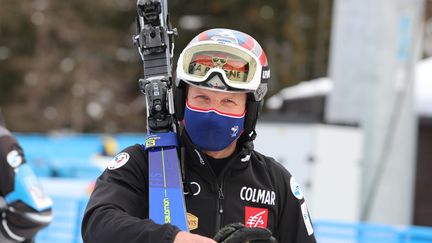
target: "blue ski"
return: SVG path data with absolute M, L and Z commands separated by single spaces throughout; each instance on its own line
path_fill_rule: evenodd
M 177 151 L 178 142 L 177 135 L 172 132 L 164 133 L 152 134 L 147 137 L 145 141 L 145 148 L 148 152 L 149 160 L 149 204 L 150 206 L 149 215 L 151 219 L 160 224 L 170 223 L 180 228 L 181 230 L 188 231 L 186 215 L 186 210 L 183 192 L 183 188 L 180 171 L 179 161 Z
M 149 217 L 157 223 L 161 224 L 170 223 L 177 226 L 183 231 L 188 231 L 180 165 L 177 150 L 179 146 L 178 138 L 175 132 L 178 128 L 178 122 L 175 118 L 172 84 L 172 60 L 174 48 L 174 38 L 177 34 L 177 30 L 170 25 L 168 16 L 168 0 L 137 0 L 137 32 L 133 37 L 134 43 L 137 47 L 143 63 L 144 71 L 144 78 L 139 80 L 140 91 L 146 95 L 147 129 L 149 134 L 145 141 L 144 148 L 148 153 L 149 163 Z

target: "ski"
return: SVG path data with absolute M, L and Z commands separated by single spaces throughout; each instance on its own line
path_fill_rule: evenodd
M 178 152 L 177 122 L 174 116 L 174 110 L 172 86 L 172 60 L 174 45 L 173 37 L 178 34 L 176 29 L 172 29 L 169 23 L 167 0 L 137 0 L 137 7 L 138 14 L 137 21 L 137 32 L 133 39 L 143 62 L 144 70 L 144 78 L 139 80 L 139 88 L 146 96 L 147 128 L 148 134 L 142 147 L 148 153 L 149 199 L 149 217 L 157 223 L 161 224 L 170 223 L 185 231 L 188 231 L 186 215 L 186 208 L 183 193 L 182 177 Z
M 156 222 L 161 224 L 166 223 L 171 223 L 183 230 L 188 230 L 187 224 L 185 202 L 184 203 L 183 189 L 180 171 L 179 162 L 177 151 L 178 142 L 177 141 L 177 135 L 174 133 L 165 133 L 161 134 L 156 134 L 148 136 L 145 143 L 149 156 L 149 190 L 150 218 Z

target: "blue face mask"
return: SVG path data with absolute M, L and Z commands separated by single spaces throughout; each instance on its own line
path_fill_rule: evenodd
M 238 115 L 225 114 L 213 109 L 206 110 L 190 107 L 187 101 L 184 116 L 184 126 L 187 133 L 194 144 L 203 150 L 212 151 L 219 151 L 224 149 L 240 136 L 243 131 L 245 118 L 245 113 Z

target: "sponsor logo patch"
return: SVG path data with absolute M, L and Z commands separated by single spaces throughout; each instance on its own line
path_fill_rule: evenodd
M 245 206 L 245 223 L 246 227 L 252 227 L 267 228 L 268 216 L 268 209 L 264 208 L 258 208 Z
M 293 194 L 296 198 L 300 200 L 304 198 L 304 196 L 300 188 L 300 186 L 297 181 L 296 181 L 294 177 L 291 177 L 290 182 L 290 184 L 291 190 Z
M 110 170 L 114 170 L 119 168 L 128 162 L 130 155 L 129 154 L 125 152 L 121 152 L 112 159 L 109 164 L 107 168 Z
M 313 229 L 310 218 L 307 206 L 305 202 L 304 201 L 301 205 L 301 209 L 303 218 L 308 235 L 312 235 L 314 231 L 313 230 Z
M 23 159 L 20 154 L 19 154 L 17 150 L 13 150 L 8 153 L 6 158 L 7 160 L 7 161 L 11 167 L 16 168 L 20 166 L 23 161 Z
M 187 213 L 187 219 L 188 227 L 189 231 L 191 231 L 198 228 L 198 217 L 197 217 L 194 215 L 190 213 Z
M 240 199 L 246 201 L 263 204 L 271 205 L 275 205 L 275 201 L 276 195 L 274 191 L 267 190 L 248 187 L 242 187 L 240 191 Z

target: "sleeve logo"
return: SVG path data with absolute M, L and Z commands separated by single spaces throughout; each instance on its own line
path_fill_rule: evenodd
M 125 152 L 121 152 L 112 159 L 109 164 L 107 168 L 110 170 L 114 170 L 119 168 L 128 162 L 130 155 L 129 154 Z
M 258 208 L 245 206 L 245 226 L 248 227 L 253 228 L 251 227 L 267 228 L 268 216 L 268 209 L 264 208 Z
M 304 197 L 302 192 L 300 188 L 300 186 L 297 181 L 296 181 L 294 177 L 291 177 L 290 182 L 290 187 L 293 194 L 296 198 L 300 200 Z

